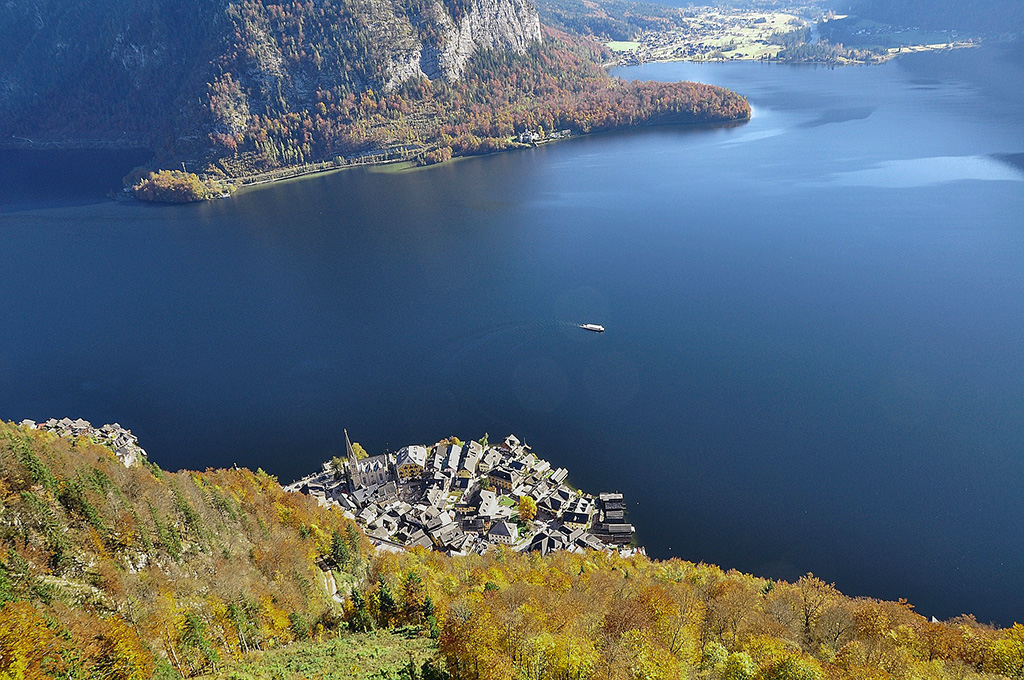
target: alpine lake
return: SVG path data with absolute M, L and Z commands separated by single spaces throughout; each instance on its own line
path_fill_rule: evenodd
M 755 63 L 660 63 L 616 69 L 623 78 L 702 81 L 731 88 L 749 97 L 755 113 L 747 124 L 713 127 L 662 127 L 593 136 L 418 170 L 356 169 L 242 190 L 229 199 L 184 207 L 108 201 L 104 196 L 145 153 L 3 152 L 0 156 L 0 417 L 14 421 L 68 416 L 129 427 L 162 468 L 261 467 L 288 483 L 343 451 L 343 427 L 371 453 L 444 438 L 518 435 L 585 491 L 623 491 L 638 538 L 652 556 L 710 562 L 764 576 L 793 579 L 810 570 L 848 594 L 910 600 L 923 615 L 946 618 L 967 612 L 1004 625 L 1024 619 L 1024 229 L 1024 58 L 1019 48 L 991 47 L 902 57 L 882 66 L 833 68 Z M 600 335 L 577 327 L 589 321 L 608 328 Z

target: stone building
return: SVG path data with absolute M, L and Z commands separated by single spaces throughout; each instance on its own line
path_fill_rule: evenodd
M 356 457 L 346 430 L 344 430 L 348 464 L 349 485 L 353 492 L 367 487 L 382 485 L 393 480 L 389 456 L 385 454 L 365 458 L 360 460 Z

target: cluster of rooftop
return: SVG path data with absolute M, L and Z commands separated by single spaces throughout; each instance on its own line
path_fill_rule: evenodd
M 372 541 L 381 549 L 399 549 L 418 546 L 451 554 L 483 553 L 495 545 L 506 545 L 517 551 L 538 551 L 544 554 L 558 550 L 581 551 L 592 549 L 630 553 L 641 549 L 631 547 L 634 529 L 625 519 L 624 499 L 620 493 L 604 493 L 594 496 L 577 491 L 567 484 L 568 470 L 553 467 L 512 434 L 496 445 L 488 444 L 488 437 L 464 443 L 452 437 L 432 445 L 409 445 L 396 452 L 358 459 L 345 431 L 347 458 L 324 462 L 323 469 L 284 488 L 313 495 L 322 505 L 341 507 L 362 526 Z M 520 516 L 520 505 L 536 505 L 535 517 Z M 525 496 L 535 501 L 520 504 Z
M 536 146 L 549 142 L 571 137 L 571 130 L 565 129 L 546 133 L 542 130 L 528 130 L 519 134 L 517 138 L 520 143 Z
M 82 419 L 72 420 L 66 417 L 59 420 L 52 418 L 39 424 L 31 420 L 25 420 L 20 424 L 30 428 L 51 432 L 63 438 L 74 439 L 85 437 L 112 450 L 127 468 L 146 458 L 146 451 L 139 446 L 137 437 L 128 429 L 124 428 L 118 423 L 106 424 L 98 428 L 93 427 L 90 422 Z

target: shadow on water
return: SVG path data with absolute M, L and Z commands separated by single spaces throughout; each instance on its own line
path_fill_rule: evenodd
M 856 108 L 838 109 L 827 111 L 819 117 L 813 120 L 804 123 L 801 127 L 809 129 L 826 125 L 850 122 L 866 119 L 875 111 L 876 107 L 854 107 Z
M 1024 173 L 1024 152 L 1020 153 L 1000 153 L 992 154 L 992 158 Z
M 28 210 L 57 205 L 68 206 L 85 205 L 109 200 L 108 195 L 121 189 L 123 179 L 133 168 L 152 158 L 152 153 L 145 150 L 35 150 L 9 149 L 0 151 L 0 213 Z

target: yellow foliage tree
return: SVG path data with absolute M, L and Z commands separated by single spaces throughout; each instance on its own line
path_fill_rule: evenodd
M 532 497 L 525 495 L 520 498 L 518 507 L 518 511 L 520 519 L 525 522 L 531 521 L 536 517 L 537 511 L 536 501 Z
M 993 670 L 1016 680 L 1024 678 L 1024 625 L 1017 623 L 1007 631 L 1004 637 L 993 642 L 991 648 Z

